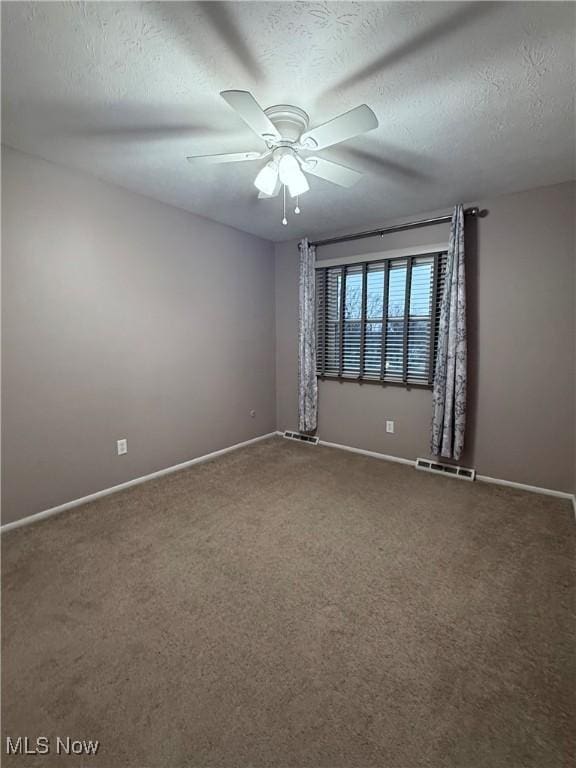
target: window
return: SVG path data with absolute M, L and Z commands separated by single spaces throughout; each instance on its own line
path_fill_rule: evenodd
M 438 301 L 442 291 L 446 253 L 397 258 L 358 264 L 316 268 L 317 375 L 325 377 L 431 386 L 433 379 L 438 317 Z

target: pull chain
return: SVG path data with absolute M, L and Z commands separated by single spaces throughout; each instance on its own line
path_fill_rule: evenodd
M 287 225 L 286 210 L 286 185 L 283 185 L 283 216 L 282 223 L 285 227 Z

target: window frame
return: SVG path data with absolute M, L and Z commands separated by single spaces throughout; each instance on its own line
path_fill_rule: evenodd
M 320 261 L 316 263 L 316 286 L 319 272 L 323 273 L 323 320 L 318 326 L 319 304 L 314 307 L 318 334 L 321 339 L 322 358 L 319 366 L 317 359 L 316 374 L 318 380 L 376 384 L 382 386 L 399 386 L 404 388 L 433 389 L 437 346 L 440 303 L 444 281 L 448 248 L 435 246 L 429 250 L 417 249 L 387 256 L 383 254 L 363 260 L 353 257 L 348 261 L 338 259 L 336 263 L 330 258 L 325 265 Z M 408 378 L 408 358 L 410 323 L 414 318 L 410 313 L 410 305 L 413 268 L 421 259 L 432 259 L 432 281 L 430 297 L 430 314 L 426 316 L 430 323 L 428 354 L 428 375 L 426 381 Z M 393 262 L 406 263 L 406 269 L 402 339 L 403 348 L 402 379 L 382 376 L 386 361 L 386 338 L 389 319 L 389 276 Z M 380 363 L 379 376 L 367 376 L 365 371 L 366 327 L 370 321 L 367 317 L 367 280 L 370 268 L 382 266 L 383 276 L 382 300 L 383 304 L 382 319 L 376 322 L 382 322 L 380 349 Z M 344 347 L 346 287 L 346 275 L 351 268 L 357 274 L 358 267 L 361 271 L 362 294 L 360 318 L 347 321 L 360 323 L 359 374 L 346 373 L 344 367 Z M 326 372 L 325 367 L 328 350 L 327 328 L 329 324 L 327 306 L 329 298 L 328 275 L 331 270 L 341 270 L 338 328 L 338 373 Z

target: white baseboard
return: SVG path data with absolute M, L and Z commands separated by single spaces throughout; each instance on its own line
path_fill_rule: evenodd
M 476 480 L 482 482 L 511 487 L 530 492 L 538 493 L 566 499 L 572 501 L 576 515 L 576 495 L 552 489 L 529 485 L 512 481 L 503 480 L 482 475 L 476 475 Z M 388 461 L 414 466 L 416 461 L 381 453 L 326 441 L 320 439 L 319 444 L 325 446 L 339 449 Z M 283 433 L 279 432 L 277 434 L 281 435 Z
M 320 440 L 318 444 L 325 446 L 339 449 L 384 460 L 403 464 L 413 466 L 415 466 L 415 461 L 403 458 L 358 448 L 330 442 L 322 440 Z
M 36 522 L 59 513 L 153 479 L 181 470 L 199 463 L 211 460 L 230 452 L 271 437 L 284 435 L 282 431 L 274 431 L 225 448 L 149 474 L 71 501 L 0 526 L 1 533 Z M 521 490 L 548 495 L 571 500 L 576 518 L 576 495 L 565 492 L 480 475 L 476 475 L 477 481 L 516 488 Z M 411 466 L 415 466 L 415 461 L 403 458 L 322 440 L 318 444 L 325 446 L 384 460 Z
M 328 448 L 338 448 L 342 451 L 349 451 L 352 453 L 358 453 L 364 456 L 370 456 L 374 459 L 384 459 L 384 461 L 394 461 L 398 464 L 409 464 L 412 468 L 417 463 L 411 459 L 403 459 L 398 456 L 390 456 L 386 453 L 379 453 L 376 451 L 367 451 L 362 448 L 354 448 L 350 445 L 340 445 L 340 443 L 330 443 L 326 440 L 320 440 L 320 445 L 324 445 Z
M 574 502 L 574 495 L 569 493 L 551 489 L 500 479 L 482 475 L 476 475 L 476 480 L 482 482 L 515 488 L 526 491 L 536 493 L 567 499 Z
M 279 433 L 271 432 L 187 461 L 125 482 L 114 486 L 39 512 L 0 526 L 0 532 L 4 533 L 10 530 L 37 522 L 51 516 L 128 488 L 171 473 L 187 468 L 196 464 L 208 461 L 246 446 L 274 436 Z
M 388 461 L 414 466 L 416 462 L 412 460 L 407 459 L 384 454 L 350 446 L 335 443 L 319 439 L 319 445 L 334 448 L 367 456 Z M 281 431 L 277 431 L 276 434 L 281 437 L 285 434 Z

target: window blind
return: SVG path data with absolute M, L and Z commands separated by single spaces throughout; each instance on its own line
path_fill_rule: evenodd
M 317 353 L 317 375 L 324 377 L 432 386 L 433 378 L 439 305 L 444 279 L 446 252 L 421 256 L 414 256 L 328 267 L 316 269 Z

